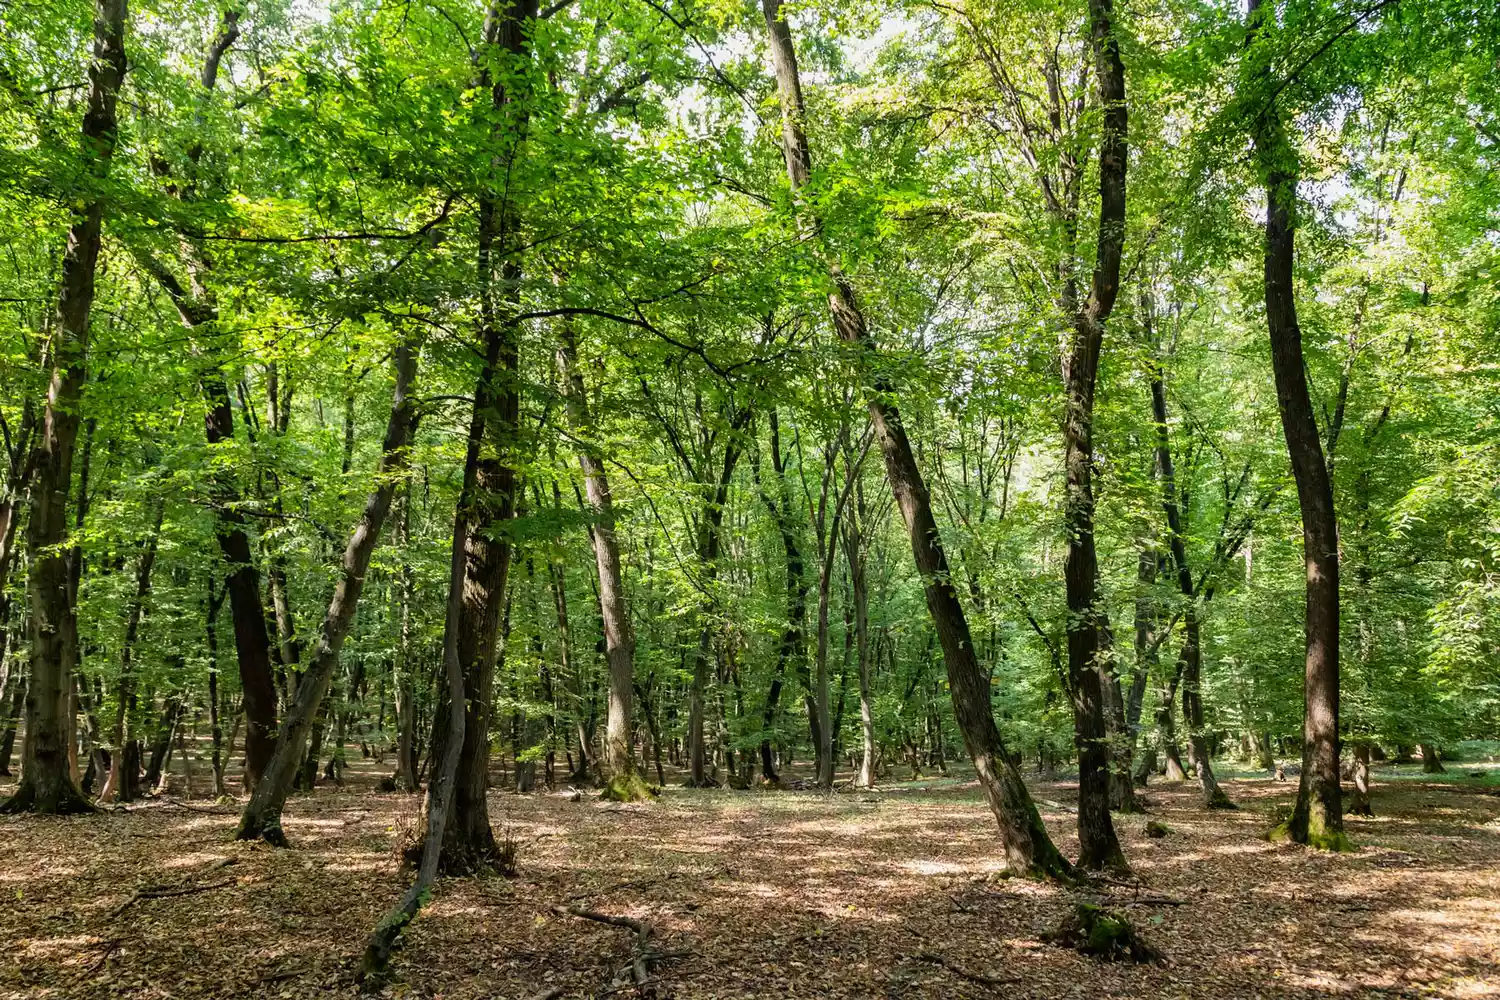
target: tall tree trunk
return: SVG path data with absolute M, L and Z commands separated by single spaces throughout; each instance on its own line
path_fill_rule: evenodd
M 78 197 L 79 213 L 72 219 L 64 259 L 51 356 L 52 370 L 39 440 L 36 446 L 28 528 L 31 671 L 25 699 L 26 724 L 21 783 L 14 796 L 0 806 L 0 812 L 76 813 L 93 810 L 76 785 L 70 761 L 73 734 L 72 677 L 78 655 L 76 627 L 69 598 L 66 540 L 68 533 L 67 507 L 81 410 L 104 211 L 104 186 L 117 140 L 116 104 L 126 69 L 124 42 L 127 0 L 96 0 L 92 57 L 88 66 L 88 94 L 81 132 L 82 174 L 88 185 Z
M 559 326 L 560 343 L 557 352 L 557 365 L 567 403 L 568 421 L 578 442 L 577 451 L 593 523 L 591 535 L 597 565 L 599 598 L 609 676 L 606 730 L 606 764 L 609 772 L 608 797 L 623 801 L 634 801 L 649 794 L 634 765 L 631 737 L 634 637 L 626 601 L 611 490 L 577 359 L 576 335 L 571 323 L 565 320 Z
M 509 85 L 526 80 L 530 51 L 529 32 L 537 12 L 536 0 L 510 0 L 487 7 L 476 87 L 489 92 L 493 116 L 491 174 L 479 192 L 477 273 L 480 309 L 479 330 L 484 356 L 469 432 L 464 480 L 455 519 L 453 565 L 444 642 L 452 645 L 463 671 L 466 718 L 441 862 L 445 871 L 470 871 L 490 868 L 499 858 L 487 808 L 489 725 L 501 617 L 505 602 L 512 552 L 503 530 L 515 511 L 516 476 L 511 455 L 519 417 L 517 328 L 500 315 L 502 299 L 512 303 L 522 274 L 512 250 L 519 241 L 520 213 L 500 186 L 503 173 L 519 154 L 528 111 Z M 451 727 L 435 724 L 432 759 L 444 760 Z M 437 719 L 445 724 L 449 714 L 442 708 Z
M 1262 106 L 1253 123 L 1255 153 L 1265 184 L 1267 211 L 1264 274 L 1266 315 L 1279 408 L 1301 512 L 1306 580 L 1303 764 L 1296 806 L 1283 832 L 1294 842 L 1340 850 L 1348 844 L 1343 832 L 1339 762 L 1339 628 L 1340 614 L 1338 532 L 1331 482 L 1309 392 L 1296 309 L 1294 284 L 1297 157 L 1274 101 L 1264 97 L 1271 85 L 1269 41 L 1257 38 L 1274 23 L 1274 6 L 1250 0 L 1248 65 L 1251 89 Z
M 1009 864 L 1021 874 L 1064 875 L 1072 869 L 1053 844 L 994 721 L 990 701 L 990 678 L 979 666 L 965 615 L 953 584 L 928 493 L 898 409 L 892 401 L 892 387 L 875 362 L 877 349 L 850 281 L 834 263 L 825 261 L 832 286 L 828 304 L 838 336 L 856 350 L 862 378 L 869 378 L 868 407 L 896 502 L 905 522 L 930 613 L 944 652 L 955 715 L 989 803 L 996 817 Z M 789 181 L 795 195 L 807 183 L 811 168 L 810 148 L 802 128 L 805 113 L 790 27 L 781 14 L 782 0 L 762 0 L 776 76 L 783 124 L 782 142 Z M 804 205 L 800 208 L 808 233 L 821 236 L 819 219 Z
M 416 404 L 410 397 L 416 369 L 416 355 L 411 343 L 403 342 L 395 348 L 396 378 L 393 399 L 374 487 L 345 548 L 338 582 L 323 621 L 312 665 L 302 678 L 295 700 L 285 715 L 274 754 L 243 812 L 237 834 L 238 839 L 264 839 L 281 847 L 287 843 L 279 819 L 301 762 L 308 731 L 324 703 L 364 587 L 369 564 L 407 460 L 409 444 L 416 420 Z
M 1072 343 L 1062 365 L 1065 388 L 1064 432 L 1066 492 L 1063 515 L 1069 542 L 1064 571 L 1068 606 L 1068 673 L 1075 717 L 1075 739 L 1079 760 L 1079 810 L 1080 866 L 1091 869 L 1127 867 L 1109 813 L 1109 762 L 1100 679 L 1096 661 L 1100 652 L 1100 601 L 1094 531 L 1093 454 L 1093 408 L 1104 331 L 1117 297 L 1126 224 L 1127 116 L 1124 71 L 1114 33 L 1112 0 L 1090 0 L 1089 9 L 1097 97 L 1104 119 L 1099 148 L 1099 218 L 1096 262 L 1089 296 L 1075 314 Z

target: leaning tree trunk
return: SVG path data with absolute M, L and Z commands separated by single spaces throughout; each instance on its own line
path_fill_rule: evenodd
M 370 562 L 406 462 L 417 410 L 411 395 L 417 360 L 411 344 L 404 342 L 395 348 L 396 379 L 393 400 L 374 485 L 359 521 L 345 546 L 340 577 L 322 623 L 311 667 L 302 676 L 295 699 L 286 713 L 274 752 L 241 817 L 237 837 L 242 840 L 262 839 L 279 846 L 287 845 L 280 821 L 281 813 L 303 759 L 307 735 L 325 701 L 364 586 Z
M 608 797 L 627 802 L 647 797 L 650 793 L 635 768 L 631 736 L 634 637 L 626 601 L 612 495 L 577 358 L 576 336 L 570 322 L 563 320 L 556 360 L 566 399 L 569 422 L 577 441 L 578 456 L 593 521 L 592 538 L 598 573 L 598 591 L 608 667 L 608 688 L 605 761 L 608 772 Z
M 930 613 L 943 650 L 955 714 L 987 799 L 997 819 L 1009 864 L 1020 873 L 1053 876 L 1069 874 L 1071 866 L 1052 843 L 991 714 L 989 676 L 979 666 L 965 615 L 954 586 L 923 478 L 897 407 L 892 402 L 892 387 L 875 362 L 877 349 L 849 279 L 831 262 L 827 269 L 833 288 L 828 298 L 834 325 L 841 339 L 854 349 L 863 375 L 871 380 L 867 404 L 895 499 L 905 522 Z M 802 127 L 805 114 L 792 36 L 781 11 L 782 0 L 762 0 L 776 75 L 783 128 L 782 142 L 788 176 L 794 195 L 808 182 L 811 168 L 810 148 Z M 819 219 L 807 206 L 799 208 L 809 235 L 821 235 Z
M 63 261 L 52 354 L 52 370 L 40 435 L 34 455 L 28 531 L 31 668 L 25 701 L 26 724 L 21 783 L 13 797 L 0 806 L 2 812 L 74 813 L 92 811 L 73 777 L 70 756 L 73 739 L 73 671 L 78 657 L 76 623 L 70 607 L 66 545 L 68 530 L 67 507 L 85 382 L 90 323 L 101 243 L 104 208 L 104 186 L 117 140 L 116 104 L 126 69 L 124 42 L 127 0 L 96 0 L 92 59 L 88 66 L 88 90 L 81 132 L 81 172 L 88 186 L 76 198 L 78 213 L 72 220 Z
M 1184 641 L 1174 676 L 1173 690 L 1179 677 L 1182 684 L 1183 720 L 1188 729 L 1190 758 L 1196 770 L 1205 807 L 1212 809 L 1233 809 L 1234 805 L 1220 787 L 1213 772 L 1203 732 L 1204 719 L 1200 687 L 1201 680 L 1200 596 L 1194 581 L 1187 554 L 1183 521 L 1183 500 L 1177 488 L 1169 428 L 1164 375 L 1160 362 L 1150 364 L 1150 395 L 1156 442 L 1155 474 L 1160 484 L 1161 504 L 1168 527 L 1168 540 L 1179 591 L 1187 604 L 1184 613 Z M 1159 711 L 1164 722 L 1163 735 L 1166 746 L 1169 781 L 1184 776 L 1171 729 L 1171 699 Z
M 1249 0 L 1250 81 L 1255 100 L 1263 104 L 1254 121 L 1254 147 L 1266 190 L 1267 214 L 1264 271 L 1265 306 L 1278 403 L 1301 511 L 1306 577 L 1303 764 L 1296 806 L 1283 831 L 1294 842 L 1332 849 L 1344 848 L 1339 761 L 1339 632 L 1340 612 L 1338 534 L 1332 487 L 1309 391 L 1295 301 L 1296 155 L 1274 101 L 1265 97 L 1271 85 L 1269 41 L 1259 38 L 1274 22 L 1274 7 Z

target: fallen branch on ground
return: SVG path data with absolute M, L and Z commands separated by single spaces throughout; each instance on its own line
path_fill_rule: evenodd
M 635 933 L 632 948 L 632 976 L 636 986 L 644 986 L 648 979 L 648 961 L 651 957 L 648 947 L 652 926 L 647 922 L 626 916 L 601 913 L 589 910 L 575 904 L 567 906 L 554 906 L 552 910 L 560 915 L 569 915 L 631 930 Z
M 236 880 L 231 879 L 213 883 L 197 885 L 190 884 L 175 886 L 155 886 L 137 889 L 134 894 L 111 913 L 111 917 L 117 917 L 126 909 L 135 903 L 145 899 L 165 898 L 186 895 L 223 887 L 234 884 Z M 215 860 L 204 869 L 202 875 L 223 869 L 237 863 L 238 859 L 232 856 Z
M 227 879 L 221 881 L 199 885 L 193 885 L 173 887 L 155 887 L 137 890 L 133 895 L 112 912 L 111 917 L 117 917 L 133 904 L 146 899 L 156 899 L 183 896 L 225 887 L 236 884 L 238 879 Z
M 1023 981 L 1021 977 L 1000 977 L 974 972 L 961 967 L 940 953 L 923 950 L 912 955 L 913 960 L 936 964 L 959 977 L 972 982 L 991 987 L 1018 983 Z

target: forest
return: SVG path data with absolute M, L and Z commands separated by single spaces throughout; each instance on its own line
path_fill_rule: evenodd
M 427 998 L 1500 997 L 1500 10 L 1486 0 L 410 0 L 3 0 L 0 10 L 0 809 L 0 999 L 374 996 Z

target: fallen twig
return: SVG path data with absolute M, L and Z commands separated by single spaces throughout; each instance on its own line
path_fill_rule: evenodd
M 912 959 L 938 965 L 961 978 L 983 985 L 993 987 L 1018 983 L 1023 981 L 1021 977 L 999 977 L 970 971 L 958 965 L 939 953 L 926 950 L 913 954 Z
M 137 889 L 131 896 L 111 913 L 111 918 L 117 917 L 134 904 L 143 900 L 183 896 L 225 887 L 236 884 L 237 880 L 232 878 L 210 883 L 173 886 L 156 886 Z M 235 863 L 237 858 L 224 858 L 217 860 L 206 869 L 205 873 L 221 869 Z
M 1046 799 L 1037 799 L 1036 801 L 1049 808 L 1065 812 L 1077 814 L 1078 807 Z
M 112 938 L 101 942 L 103 949 L 101 954 L 84 973 L 85 976 L 90 976 L 98 972 L 121 947 L 124 939 L 118 938 Z
M 631 930 L 635 933 L 632 949 L 632 975 L 636 986 L 644 986 L 648 979 L 647 961 L 651 956 L 647 946 L 652 930 L 651 924 L 645 921 L 622 915 L 607 914 L 589 910 L 575 904 L 566 906 L 557 905 L 553 907 L 553 911 L 561 915 L 569 915 Z

